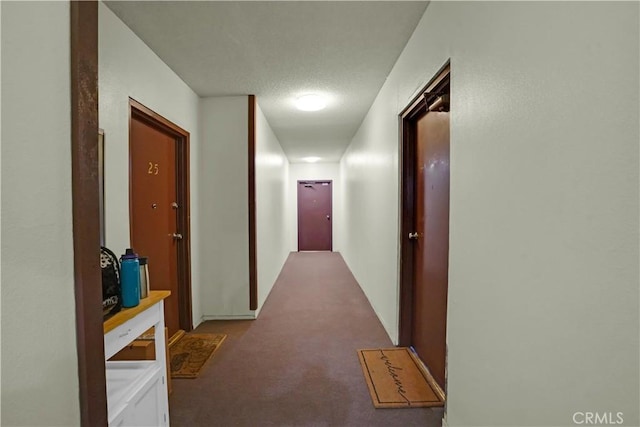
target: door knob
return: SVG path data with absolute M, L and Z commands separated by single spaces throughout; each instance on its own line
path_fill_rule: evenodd
M 173 202 L 172 201 L 171 206 L 174 209 L 178 209 L 179 205 L 178 206 L 177 202 Z
M 409 239 L 413 240 L 417 240 L 419 236 L 417 232 L 412 232 L 414 233 L 409 233 Z
M 327 220 L 330 220 L 330 215 L 328 215 L 326 216 Z
M 182 240 L 183 238 L 182 234 L 177 233 L 173 233 L 172 236 L 174 240 Z

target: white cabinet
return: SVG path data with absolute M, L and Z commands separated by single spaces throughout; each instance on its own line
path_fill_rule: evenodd
M 153 326 L 155 333 L 155 360 L 129 361 L 105 361 L 109 426 L 169 426 L 167 383 L 164 314 L 163 299 L 170 295 L 170 291 L 152 291 L 148 297 L 142 300 L 139 306 L 121 311 L 105 322 L 104 327 L 105 358 L 108 359 Z

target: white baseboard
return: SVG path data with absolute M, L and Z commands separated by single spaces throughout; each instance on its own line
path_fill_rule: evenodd
M 202 315 L 201 322 L 209 320 L 255 320 L 256 316 L 255 312 L 250 314 L 232 315 Z
M 202 316 L 195 322 L 193 322 L 192 328 L 195 329 L 199 326 L 202 322 L 203 321 Z
M 254 317 L 256 320 L 259 316 L 261 311 L 264 304 L 264 303 L 260 305 L 259 305 L 257 309 L 254 312 Z M 273 285 L 271 289 L 269 292 L 273 289 Z
M 397 346 L 399 342 L 399 331 L 395 331 L 391 329 L 384 318 L 380 313 L 375 304 L 369 299 L 369 295 L 363 287 L 361 283 L 355 275 L 349 263 L 345 257 L 340 253 L 340 255 L 347 266 L 347 267 L 355 279 L 358 286 L 363 293 L 369 304 L 373 310 L 391 341 L 393 345 Z
M 388 336 L 392 342 L 393 345 L 396 346 L 398 345 L 398 334 L 393 334 L 391 333 L 392 331 L 389 327 L 385 319 L 381 316 L 379 312 L 373 304 L 366 297 L 372 307 L 374 312 L 378 318 Z M 365 292 L 365 296 L 367 296 L 366 293 Z M 363 288 L 363 292 L 364 294 L 364 290 Z

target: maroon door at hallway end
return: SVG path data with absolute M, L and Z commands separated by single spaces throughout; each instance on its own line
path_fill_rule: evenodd
M 298 181 L 298 251 L 332 251 L 332 181 Z

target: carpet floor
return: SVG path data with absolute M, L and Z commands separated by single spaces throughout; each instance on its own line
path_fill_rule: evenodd
M 391 343 L 375 313 L 339 253 L 316 252 L 311 253 L 292 253 L 286 262 L 257 320 L 237 321 L 211 321 L 201 324 L 194 333 L 227 333 L 225 343 L 198 378 L 190 381 L 174 381 L 170 404 L 170 422 L 175 426 L 441 426 L 443 408 L 374 409 L 357 355 L 357 349 L 392 347 Z

